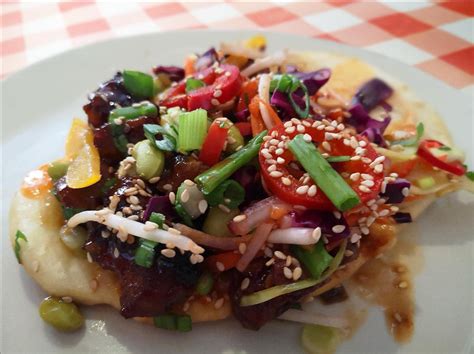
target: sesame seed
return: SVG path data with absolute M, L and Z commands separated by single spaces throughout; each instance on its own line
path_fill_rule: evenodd
M 361 160 L 363 162 L 367 164 L 369 164 L 373 161 L 371 159 L 366 157 L 362 157 Z
M 216 301 L 214 304 L 214 308 L 216 309 L 220 309 L 223 305 L 225 300 L 224 298 L 221 298 L 217 300 Z
M 274 152 L 278 155 L 280 155 L 284 153 L 284 150 L 281 148 L 279 148 Z
M 192 254 L 189 259 L 191 263 L 191 264 L 195 264 L 203 262 L 204 258 L 202 255 L 196 254 Z
M 341 123 L 337 125 L 337 130 L 341 131 L 345 129 L 345 128 L 344 124 Z
M 274 171 L 269 174 L 271 177 L 278 178 L 283 176 L 283 173 L 279 171 Z
M 115 118 L 114 120 L 114 124 L 118 125 L 122 125 L 123 121 L 121 118 Z
M 390 209 L 392 212 L 397 212 L 399 209 L 399 207 L 395 206 L 391 206 Z
M 296 189 L 296 193 L 301 195 L 306 194 L 309 188 L 308 186 L 304 185 L 302 186 L 301 186 Z
M 64 296 L 61 298 L 64 302 L 69 303 L 71 303 L 73 301 L 72 297 L 68 296 Z
M 275 165 L 270 165 L 267 169 L 268 172 L 272 172 L 276 170 L 277 168 L 277 166 Z
M 176 197 L 174 192 L 170 192 L 168 196 L 171 203 L 171 204 L 175 204 Z
M 379 164 L 374 167 L 374 172 L 379 173 L 381 173 L 383 170 L 383 164 Z
M 266 159 L 265 162 L 270 165 L 278 163 L 277 162 L 277 161 L 273 159 Z
M 344 253 L 345 256 L 347 257 L 351 257 L 354 253 L 354 252 L 350 250 L 346 250 Z
M 283 124 L 285 128 L 292 127 L 293 125 L 294 124 L 290 121 L 288 121 Z
M 402 194 L 405 198 L 406 197 L 409 195 L 410 191 L 408 187 L 404 187 L 402 190 Z
M 403 281 L 399 283 L 398 286 L 399 288 L 404 289 L 408 287 L 408 283 L 405 281 Z
M 221 96 L 222 95 L 222 91 L 220 90 L 216 90 L 215 92 L 214 90 L 213 96 L 216 97 L 216 98 Z
M 274 254 L 274 256 L 280 259 L 284 260 L 286 259 L 286 255 L 283 252 L 279 251 L 275 251 Z
M 190 195 L 189 196 L 189 191 L 188 189 L 184 189 L 180 196 L 182 204 L 183 203 L 187 203 L 185 202 L 189 201 Z
M 140 203 L 139 199 L 134 195 L 130 196 L 129 199 L 131 204 L 135 204 L 136 205 Z
M 241 214 L 236 216 L 233 218 L 234 223 L 235 222 L 240 222 L 246 219 L 248 217 L 244 214 Z
M 104 238 L 108 238 L 110 235 L 110 231 L 106 230 L 102 230 L 101 233 L 101 237 Z
M 186 312 L 189 310 L 190 304 L 188 301 L 184 303 L 183 307 L 183 311 Z
M 241 283 L 241 287 L 240 285 L 241 290 L 243 290 L 247 289 L 250 283 L 250 280 L 247 276 L 246 279 L 245 277 Z
M 375 185 L 374 181 L 370 180 L 365 180 L 361 182 L 361 185 L 364 185 L 368 187 L 373 187 Z
M 292 118 L 291 121 L 295 124 L 301 124 L 301 121 L 300 120 L 296 118 Z
M 316 195 L 317 191 L 317 189 L 316 185 L 312 185 L 311 188 L 310 186 L 307 192 L 308 196 L 312 197 Z
M 394 318 L 397 322 L 401 323 L 403 320 L 402 315 L 401 317 L 400 312 L 399 314 L 398 312 L 394 314 Z
M 158 225 L 155 223 L 150 221 L 146 221 L 144 227 L 143 226 L 144 231 L 152 231 L 158 229 Z
M 339 211 L 334 211 L 333 214 L 336 219 L 341 219 L 342 215 Z
M 323 148 L 324 149 L 327 151 L 331 151 L 331 147 L 330 145 L 327 141 L 323 141 L 321 145 Z
M 118 258 L 120 254 L 118 249 L 116 248 L 115 247 L 113 254 L 114 258 Z
M 286 278 L 288 279 L 292 279 L 293 277 L 293 273 L 288 267 L 284 267 L 283 269 L 283 273 Z
M 207 201 L 203 199 L 201 200 L 200 200 L 198 204 L 198 208 L 201 214 L 204 214 L 207 209 L 208 205 Z
M 174 228 L 170 227 L 169 227 L 167 231 L 173 234 L 177 235 L 181 235 L 181 232 L 178 230 Z
M 175 257 L 176 253 L 174 250 L 170 249 L 163 249 L 162 251 L 161 249 L 161 254 L 166 257 L 168 258 L 172 258 Z
M 350 239 L 351 243 L 355 243 L 359 241 L 361 239 L 361 235 L 360 235 L 356 233 L 352 234 Z
M 322 232 L 320 227 L 316 227 L 313 231 L 311 235 L 311 236 L 316 242 L 320 239 Z
M 325 126 L 323 125 L 319 125 L 316 129 L 320 131 L 325 129 Z
M 311 123 L 306 120 L 303 120 L 302 123 L 304 126 L 309 127 L 311 126 Z
M 183 183 L 187 186 L 191 187 L 195 185 L 196 184 L 192 181 L 188 179 L 186 179 Z
M 91 255 L 88 251 L 87 253 L 86 256 L 87 254 L 87 259 L 89 263 L 93 263 L 93 260 Z
M 332 227 L 332 231 L 335 233 L 342 233 L 346 228 L 346 226 L 344 225 L 336 225 Z
M 276 163 L 277 162 L 279 164 L 284 164 L 286 162 L 284 158 L 280 157 L 277 157 Z
M 369 228 L 364 226 L 360 228 L 362 233 L 365 235 L 368 235 L 370 232 Z M 352 240 L 351 241 L 352 243 Z
M 285 131 L 286 133 L 291 134 L 295 132 L 296 128 L 293 126 L 286 128 Z
M 369 228 L 372 225 L 376 218 L 375 217 L 371 215 L 372 216 L 367 217 L 367 219 L 366 223 Z
M 273 252 L 270 247 L 265 247 L 264 252 L 265 256 L 269 258 L 271 258 L 273 256 Z
M 300 267 L 296 267 L 292 273 L 292 278 L 295 282 L 296 281 L 302 276 L 302 268 Z
M 385 156 L 379 156 L 370 163 L 370 167 L 373 167 L 378 164 L 383 162 L 385 160 Z
M 269 144 L 277 146 L 280 141 L 276 139 L 271 139 L 269 142 Z
M 312 140 L 311 136 L 308 134 L 304 134 L 303 136 L 303 140 L 306 142 L 311 142 Z
M 304 126 L 300 124 L 298 126 L 297 124 L 296 130 L 300 133 L 304 133 L 305 131 L 305 126 Z
M 218 208 L 226 213 L 230 213 L 231 210 L 226 206 L 224 204 L 220 204 L 219 203 Z
M 247 245 L 244 243 L 240 243 L 239 246 L 239 252 L 240 254 L 244 254 L 247 248 Z
M 215 106 L 219 105 L 220 103 L 217 99 L 213 98 L 212 100 L 211 98 L 211 104 Z
M 283 184 L 288 186 L 291 185 L 291 181 L 290 179 L 286 177 L 282 177 L 281 180 Z
M 359 190 L 365 193 L 370 193 L 371 191 L 367 186 L 363 185 L 359 185 Z
M 167 191 L 171 191 L 173 187 L 172 186 L 171 184 L 165 184 L 164 186 L 163 184 L 163 189 Z
M 131 205 L 130 208 L 135 211 L 141 210 L 144 208 L 140 205 Z
M 285 266 L 288 267 L 292 264 L 292 257 L 288 255 L 286 258 L 285 262 Z
M 274 257 L 273 259 L 272 257 L 270 260 L 265 263 L 265 264 L 267 267 L 272 265 L 275 261 Z
M 224 265 L 220 262 L 216 262 L 216 268 L 221 272 L 225 271 L 225 269 Z
M 373 176 L 369 174 L 366 174 L 362 173 L 361 176 L 364 180 L 373 180 Z

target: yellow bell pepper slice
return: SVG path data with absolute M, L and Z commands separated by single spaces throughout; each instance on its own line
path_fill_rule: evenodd
M 72 124 L 66 143 L 66 155 L 71 161 L 66 174 L 66 182 L 69 187 L 74 189 L 85 188 L 99 181 L 101 177 L 100 170 L 100 158 L 99 153 L 93 142 L 93 133 L 86 123 L 78 119 L 75 119 Z
M 255 35 L 245 41 L 245 43 L 244 43 L 246 47 L 257 50 L 263 49 L 266 45 L 266 37 L 262 35 Z

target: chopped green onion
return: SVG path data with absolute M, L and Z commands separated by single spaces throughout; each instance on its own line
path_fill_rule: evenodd
M 125 70 L 124 69 L 123 74 L 124 85 L 127 91 L 135 98 L 140 99 L 144 99 L 152 97 L 154 92 L 154 86 L 153 77 L 150 75 L 139 71 Z
M 247 143 L 247 145 L 218 163 L 216 164 L 205 172 L 199 175 L 195 178 L 195 182 L 197 183 L 204 194 L 209 194 L 236 171 L 243 166 L 252 160 L 258 153 L 260 146 L 263 141 L 263 137 L 267 134 L 267 131 L 263 131 Z
M 466 175 L 466 176 L 469 180 L 474 181 L 474 171 L 467 171 L 465 175 Z
M 331 163 L 340 162 L 345 162 L 350 161 L 350 156 L 342 155 L 344 156 L 329 156 L 326 160 Z
M 310 102 L 309 94 L 306 85 L 299 79 L 293 75 L 289 74 L 284 74 L 282 75 L 275 75 L 270 83 L 270 92 L 277 90 L 287 94 L 291 104 L 296 113 L 302 118 L 307 118 L 309 114 Z M 299 88 L 303 89 L 305 100 L 305 109 L 301 110 L 299 106 L 294 100 L 292 94 Z
M 159 228 L 162 228 L 165 221 L 165 217 L 164 215 L 160 213 L 152 212 L 148 220 L 158 225 Z
M 436 183 L 435 179 L 431 176 L 426 176 L 428 177 L 425 177 L 417 179 L 414 181 L 416 185 L 422 189 L 426 190 L 432 188 Z
M 190 227 L 194 227 L 194 225 L 191 217 L 186 211 L 182 204 L 181 205 L 178 201 L 174 206 L 174 208 L 178 215 L 184 223 L 185 224 Z
M 158 115 L 158 111 L 156 106 L 152 103 L 148 101 L 145 101 L 136 105 L 125 107 L 117 108 L 111 111 L 109 115 L 108 122 L 113 123 L 117 119 L 129 120 L 138 118 L 144 116 L 152 118 L 156 118 Z
M 196 79 L 192 78 L 188 78 L 186 81 L 186 93 L 190 93 L 189 92 L 205 86 L 205 83 L 201 80 Z
M 203 143 L 206 136 L 207 130 L 207 112 L 202 109 L 198 109 L 191 112 L 183 113 L 179 116 L 178 139 L 178 151 L 184 152 L 194 150 L 200 149 Z
M 188 332 L 192 330 L 192 320 L 190 316 L 188 315 L 180 315 L 182 316 L 177 316 L 176 323 L 177 321 L 177 330 L 181 332 Z
M 164 315 L 160 315 L 153 318 L 154 326 L 160 328 L 170 330 L 177 330 L 181 332 L 187 332 L 192 330 L 192 321 L 190 315 L 182 315 L 166 314 Z
M 318 325 L 305 325 L 303 328 L 302 337 L 301 335 L 302 345 L 306 352 L 314 354 L 323 354 L 334 353 L 341 342 L 343 338 L 342 334 L 340 330 L 336 328 Z
M 300 246 L 292 246 L 291 249 L 295 255 L 297 259 L 305 265 L 307 269 L 311 274 L 312 278 L 319 279 L 324 270 L 328 268 L 334 258 L 325 250 L 324 244 L 321 239 L 319 242 L 314 245 L 309 250 Z
M 65 221 L 69 219 L 76 214 L 81 212 L 85 210 L 86 209 L 79 208 L 75 208 L 62 206 L 62 210 Z
M 134 260 L 136 264 L 146 268 L 150 268 L 153 264 L 155 256 L 155 248 L 158 244 L 156 242 L 140 238 L 138 247 L 135 252 L 135 256 Z
M 20 258 L 20 254 L 21 246 L 19 242 L 20 240 L 24 240 L 25 242 L 29 242 L 28 241 L 24 233 L 19 230 L 16 231 L 15 237 L 14 252 L 18 262 L 20 264 L 22 263 Z
M 211 273 L 210 272 L 206 272 L 201 275 L 201 276 L 198 281 L 196 287 L 196 292 L 200 295 L 204 296 L 210 293 L 213 287 L 214 283 L 214 279 Z
M 390 144 L 394 145 L 411 146 L 417 145 L 424 133 L 424 124 L 421 122 L 417 124 L 416 129 L 416 136 L 409 139 L 403 140 L 394 141 Z
M 445 151 L 451 151 L 452 149 L 448 146 L 442 146 L 438 148 L 438 150 Z
M 118 150 L 124 154 L 126 154 L 128 150 L 127 146 L 128 142 L 127 138 L 126 138 L 123 125 L 118 125 L 114 123 L 110 124 L 111 133 L 113 137 L 114 144 Z
M 291 88 L 293 84 L 293 80 L 291 75 L 285 74 L 281 74 L 283 75 L 274 75 L 270 83 L 270 92 L 276 90 L 287 93 Z
M 158 149 L 164 151 L 175 151 L 177 142 L 177 135 L 170 125 L 164 127 L 160 125 L 152 124 L 143 124 L 144 133 L 145 137 Z M 162 140 L 156 140 L 156 134 L 162 134 Z
M 229 179 L 222 183 L 210 193 L 204 196 L 210 206 L 217 206 L 221 204 L 231 209 L 235 209 L 244 201 L 245 197 L 245 191 L 242 186 L 235 181 Z
M 237 209 L 232 209 L 228 212 L 223 210 L 218 207 L 211 207 L 208 212 L 202 226 L 202 231 L 206 233 L 214 236 L 225 237 L 231 237 L 235 235 L 230 231 L 228 227 L 228 223 L 236 216 L 240 214 L 240 211 Z
M 160 328 L 170 330 L 176 330 L 177 326 L 176 320 L 176 316 L 171 314 L 167 314 L 165 315 L 160 315 L 153 318 L 154 326 Z
M 53 181 L 56 181 L 65 175 L 69 166 L 69 162 L 60 161 L 56 161 L 49 164 L 47 172 Z
M 242 297 L 240 302 L 240 306 L 253 306 L 270 300 L 276 297 L 311 287 L 323 282 L 335 272 L 339 266 L 343 258 L 347 243 L 347 240 L 344 240 L 339 249 L 336 255 L 333 259 L 328 269 L 323 273 L 319 279 L 307 279 L 288 284 L 276 286 L 253 293 Z
M 320 153 L 313 144 L 304 141 L 303 135 L 299 134 L 289 143 L 289 148 L 296 158 L 302 165 L 316 184 L 325 194 L 331 201 L 338 210 L 343 211 L 349 210 L 360 203 L 359 197 L 337 172 L 331 166 Z

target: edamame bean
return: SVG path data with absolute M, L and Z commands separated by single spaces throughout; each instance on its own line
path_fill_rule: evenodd
M 150 141 L 144 140 L 136 144 L 135 145 L 132 152 L 132 156 L 136 159 L 136 169 L 139 176 L 144 178 L 148 180 L 154 177 L 160 176 L 163 170 L 165 160 L 163 152 L 157 149 L 151 145 Z
M 73 331 L 78 329 L 84 324 L 84 318 L 77 306 L 73 303 L 69 303 L 54 297 L 48 297 L 42 301 L 39 308 L 39 312 L 42 319 L 47 323 L 51 325 L 55 328 L 62 331 Z

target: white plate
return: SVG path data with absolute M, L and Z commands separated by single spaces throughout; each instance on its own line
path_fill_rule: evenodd
M 213 353 L 232 352 L 265 353 L 301 353 L 299 341 L 300 325 L 274 321 L 258 332 L 243 330 L 235 320 L 198 325 L 188 334 L 170 333 L 123 319 L 117 312 L 105 307 L 95 307 L 84 310 L 87 321 L 86 329 L 74 334 L 59 334 L 43 323 L 38 315 L 38 305 L 45 295 L 17 264 L 7 239 L 7 221 L 8 205 L 22 178 L 29 170 L 61 156 L 67 130 L 73 116 L 84 116 L 82 106 L 86 101 L 86 95 L 116 71 L 126 67 L 147 70 L 155 64 L 180 64 L 187 53 L 201 52 L 221 41 L 248 38 L 249 32 L 192 31 L 145 35 L 108 41 L 72 50 L 29 67 L 8 78 L 2 84 L 3 161 L 2 286 L 2 353 L 20 352 L 25 353 L 103 352 L 126 353 L 158 352 Z M 417 225 L 420 241 L 423 245 L 425 262 L 424 270 L 416 279 L 416 328 L 413 340 L 408 345 L 400 346 L 393 341 L 386 330 L 382 314 L 378 308 L 372 310 L 366 323 L 354 337 L 340 348 L 339 353 L 468 353 L 472 347 L 473 292 L 472 239 L 474 198 L 459 194 L 439 201 L 426 212 Z M 379 67 L 406 82 L 425 100 L 433 105 L 448 122 L 457 144 L 469 154 L 468 164 L 472 167 L 472 102 L 465 96 L 418 70 L 370 52 L 329 42 L 283 34 L 268 33 L 269 51 L 289 47 L 294 49 L 335 51 L 359 57 Z

